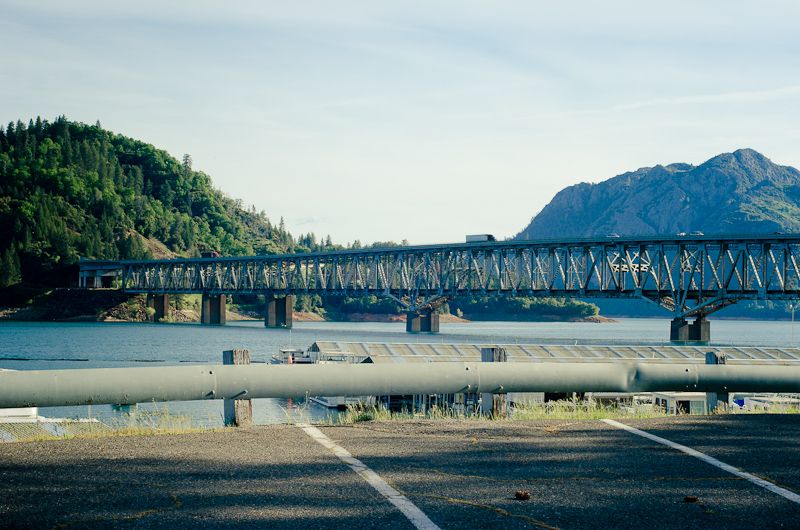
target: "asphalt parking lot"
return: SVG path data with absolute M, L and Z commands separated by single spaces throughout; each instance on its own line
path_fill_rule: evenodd
M 437 421 L 367 422 L 348 427 L 321 426 L 319 430 L 398 491 L 440 528 L 639 528 L 646 526 L 665 528 L 709 528 L 800 527 L 800 504 L 682 452 L 598 421 Z M 413 528 L 410 520 L 350 467 L 297 426 L 282 425 L 197 434 L 100 438 L 0 444 L 0 527 L 96 528 L 221 527 Z M 716 417 L 686 417 L 624 421 L 629 425 L 692 448 L 793 492 L 800 492 L 800 415 L 728 415 Z M 528 500 L 514 499 L 520 489 L 529 492 Z

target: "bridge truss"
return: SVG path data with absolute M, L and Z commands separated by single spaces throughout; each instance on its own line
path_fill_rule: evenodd
M 268 293 L 273 295 L 313 293 L 391 296 L 412 310 L 430 306 L 463 293 L 505 294 L 543 297 L 644 298 L 670 311 L 677 318 L 707 315 L 739 300 L 784 300 L 800 298 L 800 235 L 652 238 L 554 241 L 500 242 L 415 246 L 284 255 L 137 261 L 81 261 L 81 274 L 90 274 L 92 270 L 117 270 L 124 291 L 136 293 L 202 293 L 213 294 Z

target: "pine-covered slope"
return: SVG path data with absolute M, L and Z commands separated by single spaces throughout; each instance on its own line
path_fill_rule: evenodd
M 613 233 L 624 235 L 644 235 L 671 234 L 698 230 L 708 234 L 741 233 L 800 232 L 800 170 L 776 164 L 752 149 L 742 149 L 719 155 L 698 166 L 683 164 L 659 165 L 626 173 L 597 184 L 582 183 L 563 189 L 516 237 L 522 239 L 604 236 Z
M 241 202 L 233 200 L 214 188 L 208 175 L 191 169 L 191 160 L 187 155 L 181 163 L 164 151 L 142 142 L 93 126 L 77 123 L 60 117 L 52 123 L 38 119 L 27 124 L 17 122 L 0 129 L 0 287 L 21 282 L 63 284 L 71 266 L 80 258 L 133 259 L 163 254 L 196 255 L 203 249 L 213 249 L 227 255 L 277 252 L 295 249 L 296 243 L 282 226 L 273 226 L 264 214 L 243 209 Z

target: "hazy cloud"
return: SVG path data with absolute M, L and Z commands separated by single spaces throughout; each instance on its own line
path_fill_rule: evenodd
M 795 37 L 800 4 L 789 0 L 645 3 L 632 0 L 610 2 L 573 0 L 556 3 L 452 1 L 232 2 L 142 2 L 0 0 L 0 122 L 61 115 L 106 127 L 164 148 L 178 158 L 190 152 L 196 168 L 211 174 L 216 186 L 275 218 L 285 217 L 289 230 L 330 234 L 337 241 L 409 240 L 417 243 L 461 240 L 466 233 L 493 233 L 501 237 L 517 233 L 562 187 L 580 181 L 596 181 L 643 166 L 680 161 L 698 163 L 718 153 L 753 146 L 779 163 L 800 166 L 797 144 L 800 119 L 800 40 Z

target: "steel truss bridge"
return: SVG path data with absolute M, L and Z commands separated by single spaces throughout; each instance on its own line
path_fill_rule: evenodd
M 132 293 L 181 293 L 236 294 L 259 293 L 275 295 L 317 294 L 378 295 L 392 297 L 411 310 L 427 309 L 463 293 L 519 295 L 542 297 L 642 298 L 669 310 L 676 319 L 694 316 L 701 318 L 740 300 L 787 300 L 800 298 L 800 234 L 775 234 L 767 235 L 610 238 L 472 243 L 412 246 L 279 255 L 134 261 L 80 261 L 80 286 L 98 286 L 98 276 L 116 276 L 124 291 Z

